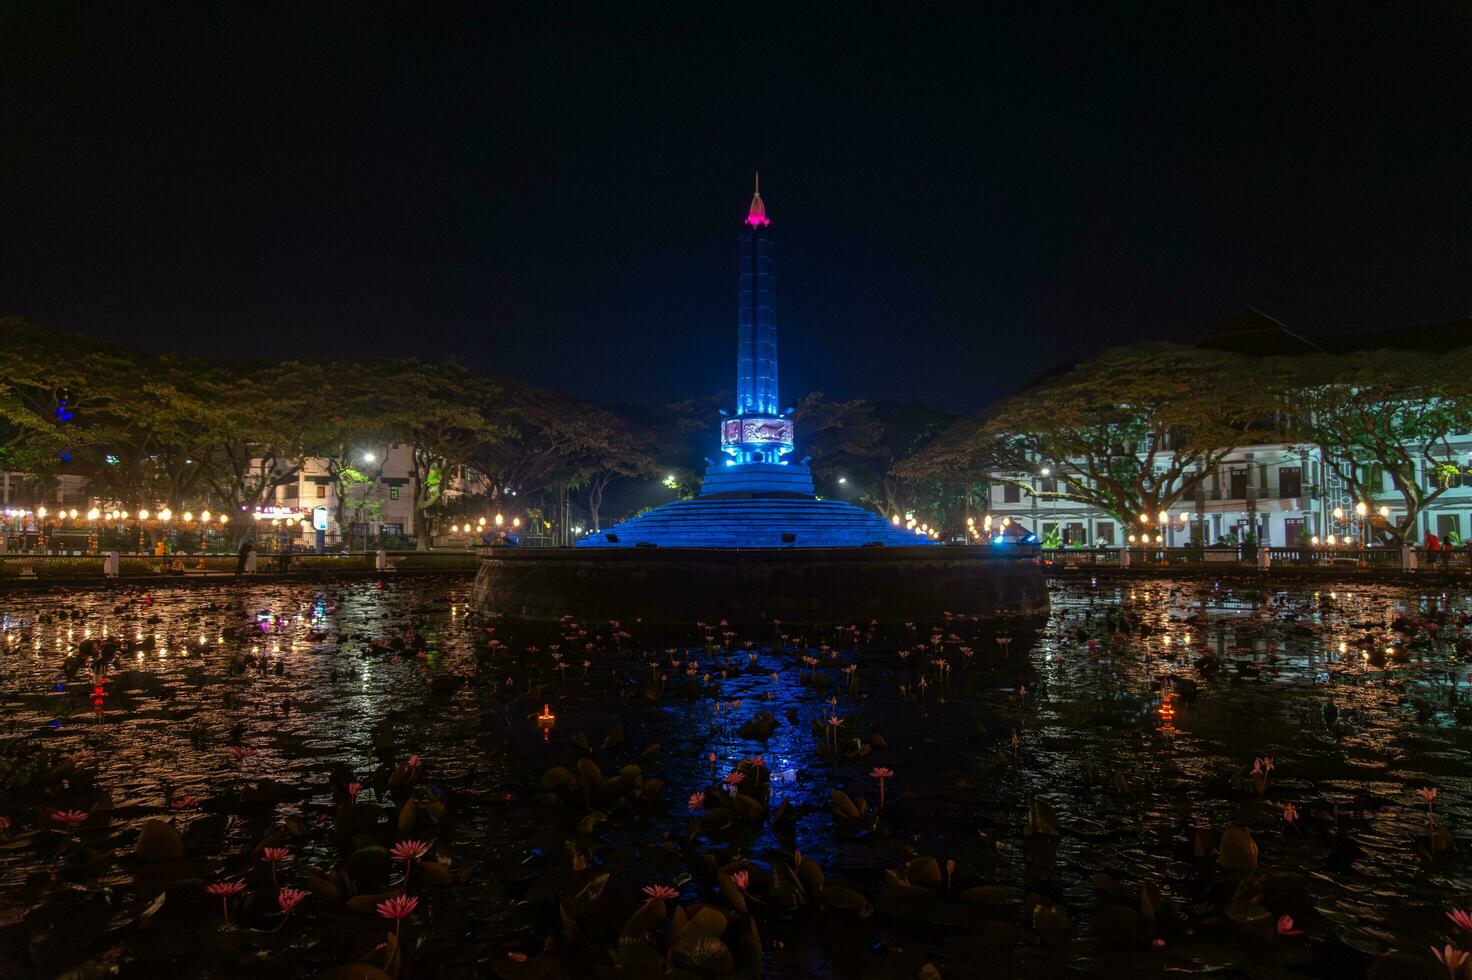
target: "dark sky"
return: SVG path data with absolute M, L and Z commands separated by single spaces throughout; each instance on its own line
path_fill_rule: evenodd
M 214 355 L 464 357 L 483 366 L 599 400 L 684 398 L 733 385 L 735 241 L 758 167 L 777 245 L 784 401 L 818 387 L 836 396 L 923 400 L 972 409 L 1057 360 L 1148 337 L 1188 339 L 1250 302 L 1309 335 L 1472 314 L 1472 4 L 1093 4 L 1040 16 L 1028 4 L 896 5 L 862 16 L 858 5 L 718 5 L 570 4 L 341 6 L 302 4 L 275 20 L 259 5 L 34 3 L 4 5 L 0 110 L 0 312 L 155 348 Z

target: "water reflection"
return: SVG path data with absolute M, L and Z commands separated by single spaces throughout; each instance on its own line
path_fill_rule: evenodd
M 611 819 L 599 829 L 604 845 L 634 853 L 653 834 L 687 835 L 690 797 L 756 754 L 772 774 L 772 804 L 786 800 L 796 817 L 790 833 L 759 826 L 738 846 L 752 856 L 799 846 L 829 870 L 872 890 L 907 849 L 957 860 L 961 875 L 1048 890 L 1077 911 L 1097 905 L 1096 871 L 1191 894 L 1190 850 L 1196 831 L 1237 822 L 1252 828 L 1268 865 L 1301 872 L 1329 936 L 1356 949 L 1423 948 L 1440 937 L 1440 910 L 1458 901 L 1468 885 L 1454 865 L 1424 869 L 1414 849 L 1427 821 L 1417 788 L 1437 786 L 1436 819 L 1457 830 L 1466 824 L 1469 794 L 1463 685 L 1472 602 L 1406 588 L 1244 589 L 1213 582 L 1056 583 L 1047 622 L 1007 631 L 961 620 L 891 629 L 732 631 L 719 624 L 658 636 L 626 623 L 535 629 L 483 621 L 467 607 L 468 586 L 432 580 L 384 585 L 200 587 L 156 591 L 5 595 L 0 613 L 0 699 L 10 752 L 25 738 L 91 755 L 119 820 L 132 823 L 165 811 L 167 793 L 213 794 L 265 774 L 304 791 L 274 816 L 320 814 L 334 768 L 368 776 L 382 765 L 374 742 L 391 722 L 398 752 L 418 752 L 465 810 L 452 845 L 462 861 L 484 861 L 487 880 L 441 914 L 448 934 L 470 922 L 516 937 L 537 917 L 503 902 L 502 883 L 526 877 L 527 854 L 559 854 L 569 829 L 532 800 L 541 772 L 576 760 L 569 739 L 581 731 L 594 747 L 623 727 L 619 747 L 594 752 L 603 763 L 622 766 L 659 744 L 651 770 L 668 786 L 660 810 L 644 819 Z M 887 767 L 886 835 L 836 833 L 829 800 L 835 788 L 878 805 L 873 766 Z M 0 852 L 0 904 L 27 905 L 45 898 L 29 850 Z M 1021 847 L 1019 833 L 1033 798 L 1051 803 L 1065 832 L 1046 861 Z M 90 643 L 124 641 L 101 675 L 89 671 Z M 1274 759 L 1266 792 L 1251 789 L 1253 759 Z M 768 739 L 742 731 L 760 710 L 777 720 Z M 1086 923 L 1072 940 L 1086 956 L 1095 937 Z M 324 839 L 314 852 L 331 861 L 334 846 Z

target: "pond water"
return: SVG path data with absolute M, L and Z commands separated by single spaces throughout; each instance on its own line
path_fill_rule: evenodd
M 1472 902 L 1463 834 L 1472 812 L 1465 658 L 1472 644 L 1469 598 L 1366 583 L 1247 588 L 1208 581 L 1055 581 L 1048 620 L 1007 626 L 967 621 L 847 629 L 728 631 L 718 623 L 655 635 L 633 622 L 524 627 L 475 616 L 466 580 L 430 577 L 390 582 L 232 584 L 0 594 L 0 893 L 0 976 L 306 976 L 361 962 L 338 976 L 499 976 L 642 975 L 897 976 L 1053 976 L 1068 968 L 1107 976 L 1207 972 L 1228 976 L 1445 976 L 1427 947 L 1469 943 L 1446 914 Z M 396 937 L 376 904 L 404 890 L 418 901 Z M 424 841 L 429 852 L 405 863 L 382 852 L 403 839 Z M 288 918 L 277 908 L 280 885 L 310 891 Z M 245 890 L 222 901 L 205 886 L 238 880 Z M 674 887 L 679 898 L 646 902 L 644 887 Z M 276 865 L 262 860 L 267 845 L 290 852 Z

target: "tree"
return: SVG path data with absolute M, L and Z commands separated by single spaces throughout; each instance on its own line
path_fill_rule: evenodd
M 798 403 L 793 416 L 794 428 L 804 453 L 811 457 L 811 468 L 818 491 L 829 496 L 836 495 L 841 477 L 861 493 L 872 487 L 874 471 L 887 452 L 882 442 L 884 430 L 871 405 L 863 400 L 831 401 L 819 390 L 803 397 Z
M 1385 491 L 1384 479 L 1387 475 L 1405 510 L 1398 520 L 1384 522 L 1385 533 L 1398 544 L 1416 540 L 1419 513 L 1460 480 L 1465 469 L 1457 464 L 1450 437 L 1472 431 L 1472 348 L 1432 354 L 1407 351 L 1384 351 L 1348 356 L 1319 355 L 1294 361 L 1290 419 L 1294 438 L 1319 446 L 1326 468 L 1339 479 L 1354 501 L 1373 504 Z
M 815 481 L 821 492 L 830 495 L 853 495 L 887 516 L 909 512 L 919 506 L 929 512 L 938 522 L 963 502 L 970 483 L 956 473 L 910 471 L 904 464 L 954 422 L 952 417 L 936 409 L 913 402 L 830 402 L 819 392 L 814 392 L 800 401 L 795 416 L 798 442 L 811 457 Z M 840 476 L 845 480 L 842 492 L 838 483 Z
M 393 406 L 397 400 L 416 397 L 404 384 L 406 365 L 400 361 L 369 362 L 312 364 L 310 368 L 318 395 L 314 400 L 313 411 L 318 414 L 321 436 L 317 459 L 334 487 L 335 509 L 334 518 L 344 533 L 354 523 L 377 522 L 384 510 L 382 475 L 392 444 L 410 442 L 407 432 L 394 423 L 409 413 Z
M 582 485 L 586 491 L 585 499 L 592 531 L 601 531 L 601 512 L 606 491 L 618 479 L 648 477 L 656 474 L 657 467 L 649 451 L 654 434 L 648 429 L 632 423 L 627 416 L 599 409 L 600 415 L 594 422 L 592 439 L 584 456 L 585 465 Z
M 991 479 L 1033 490 L 1040 466 L 1050 466 L 1059 488 L 1040 495 L 1083 502 L 1128 523 L 1141 514 L 1153 515 L 1194 494 L 1229 454 L 1243 445 L 1282 440 L 1282 367 L 1265 360 L 1163 343 L 1115 349 L 1021 392 L 944 442 L 943 460 L 986 460 L 993 464 Z
M 108 408 L 111 394 L 95 383 L 128 366 L 126 353 L 83 337 L 44 330 L 22 318 L 0 318 L 0 335 L 5 336 L 5 350 L 0 362 L 0 462 L 7 467 L 44 475 L 80 448 L 91 446 L 100 436 L 99 414 Z
M 431 546 L 435 523 L 449 501 L 465 487 L 467 464 L 497 440 L 504 438 L 508 432 L 496 415 L 504 397 L 499 383 L 474 373 L 458 362 L 430 363 L 407 361 L 397 363 L 393 396 L 380 405 L 383 425 L 410 447 L 415 513 L 416 548 L 425 551 Z
M 304 459 L 321 449 L 321 418 L 314 410 L 321 393 L 314 387 L 315 371 L 303 365 L 289 362 L 282 365 L 202 363 L 195 368 L 195 376 L 174 391 L 179 403 L 199 421 L 205 452 L 204 482 L 232 515 L 237 543 L 253 535 L 253 510 L 276 502 L 278 488 L 296 481 Z

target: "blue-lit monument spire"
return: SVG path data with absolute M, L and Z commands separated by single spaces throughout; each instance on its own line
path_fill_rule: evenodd
M 816 499 L 810 466 L 784 458 L 793 452 L 793 421 L 779 409 L 774 259 L 766 208 L 757 185 L 740 237 L 737 351 L 737 391 L 735 413 L 721 420 L 721 445 L 727 459 L 708 465 L 698 497 L 669 502 L 576 542 L 579 548 L 623 548 L 646 547 L 737 549 L 809 547 L 828 548 L 931 545 L 935 541 L 848 501 Z
M 780 415 L 778 396 L 778 364 L 775 298 L 775 262 L 768 230 L 770 222 L 759 191 L 759 174 L 740 238 L 737 350 L 737 392 L 735 417 L 725 420 L 722 429 L 722 448 L 736 463 L 777 462 L 792 449 L 792 423 Z

